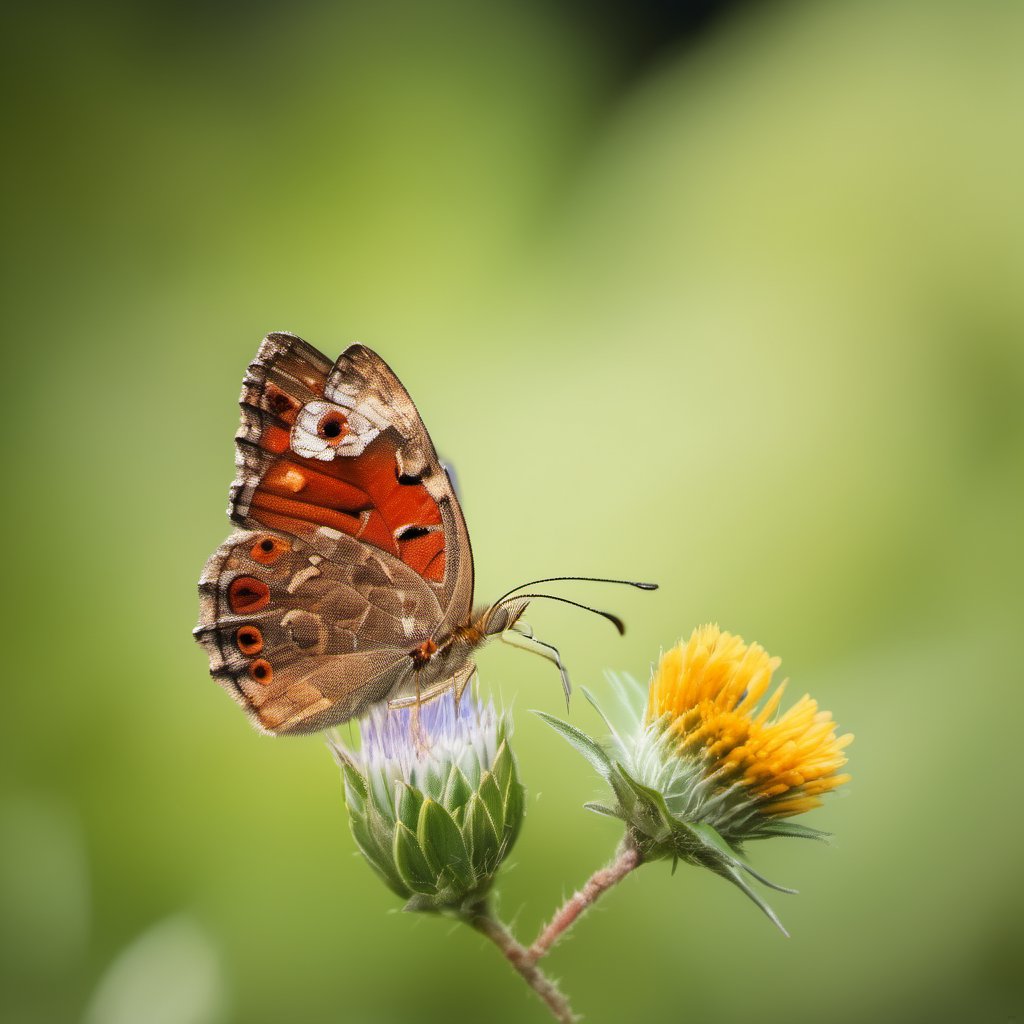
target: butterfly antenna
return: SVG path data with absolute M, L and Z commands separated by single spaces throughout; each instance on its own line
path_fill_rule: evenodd
M 611 578 L 580 576 L 557 576 L 534 580 L 518 585 L 499 597 L 495 604 L 499 604 L 506 598 L 525 588 L 552 582 L 576 581 L 627 585 L 643 590 L 652 591 L 658 589 L 658 584 Z
M 557 648 L 534 637 L 531 631 L 523 631 L 523 624 L 516 625 L 516 621 L 523 613 L 529 601 L 539 599 L 551 600 L 590 612 L 611 622 L 622 636 L 625 632 L 625 624 L 617 615 L 561 596 L 538 592 L 520 593 L 526 588 L 552 582 L 576 581 L 614 584 L 631 586 L 643 590 L 658 590 L 658 584 L 612 578 L 577 576 L 557 576 L 532 581 L 513 588 L 503 595 L 491 605 L 487 615 L 505 605 L 522 603 L 520 607 L 512 612 L 512 622 L 506 621 L 500 633 L 502 639 L 516 646 L 522 646 L 541 654 L 553 662 L 559 669 L 567 706 L 569 701 L 571 686 L 569 676 Z
M 564 597 L 542 593 L 530 593 L 526 594 L 518 594 L 511 598 L 507 595 L 496 602 L 493 607 L 497 608 L 510 600 L 523 600 L 546 599 L 566 604 L 593 613 L 606 619 L 612 623 L 622 636 L 625 632 L 625 624 L 620 618 L 612 613 L 598 609 Z M 510 593 L 515 594 L 515 590 Z

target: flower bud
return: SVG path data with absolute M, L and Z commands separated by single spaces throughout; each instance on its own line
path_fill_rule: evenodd
M 369 863 L 392 890 L 407 900 L 405 909 L 425 911 L 456 910 L 478 903 L 491 887 L 495 874 L 516 841 L 524 813 L 524 793 L 508 741 L 509 725 L 506 717 L 468 692 L 459 700 L 450 692 L 421 707 L 390 710 L 378 705 L 359 725 L 361 748 L 355 752 L 332 740 L 333 749 L 343 771 L 345 798 L 354 840 Z

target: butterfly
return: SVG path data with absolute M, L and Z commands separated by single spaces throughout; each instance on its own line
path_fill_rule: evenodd
M 209 557 L 199 582 L 200 618 L 193 635 L 209 654 L 211 675 L 241 705 L 259 731 L 274 734 L 314 732 L 356 717 L 378 702 L 415 705 L 451 688 L 460 694 L 475 670 L 474 651 L 495 634 L 545 655 L 557 665 L 568 697 L 569 680 L 556 648 L 537 639 L 521 618 L 531 600 L 544 596 L 596 612 L 623 629 L 618 617 L 555 595 L 523 592 L 528 587 L 565 579 L 590 579 L 652 589 L 655 585 L 584 577 L 554 577 L 521 585 L 483 608 L 473 611 L 474 568 L 469 535 L 450 474 L 442 464 L 411 398 L 389 366 L 367 346 L 351 345 L 333 362 L 299 336 L 274 332 L 264 339 L 244 378 L 240 402 L 242 418 L 235 440 L 237 476 L 230 490 L 229 517 L 239 528 Z

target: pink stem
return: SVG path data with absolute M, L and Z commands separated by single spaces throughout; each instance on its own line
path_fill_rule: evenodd
M 505 925 L 494 916 L 487 905 L 480 905 L 465 916 L 464 920 L 494 943 L 513 967 L 545 1003 L 555 1019 L 562 1024 L 573 1024 L 577 1019 L 567 999 L 552 980 L 547 977 L 530 956 L 526 948 L 519 943 Z
M 610 865 L 595 872 L 578 892 L 567 900 L 525 953 L 529 962 L 534 963 L 550 952 L 551 948 L 574 923 L 579 916 L 592 906 L 601 895 L 624 878 L 641 863 L 641 854 L 632 844 L 624 843 L 620 848 L 616 858 Z

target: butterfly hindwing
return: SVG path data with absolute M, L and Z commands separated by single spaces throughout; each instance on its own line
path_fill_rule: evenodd
M 395 559 L 387 559 L 349 537 L 322 533 L 306 543 L 272 531 L 238 531 L 212 556 L 200 581 L 201 614 L 197 637 L 209 651 L 212 675 L 242 704 L 259 727 L 274 732 L 311 731 L 348 718 L 411 681 L 413 665 L 408 652 L 429 637 L 441 614 L 435 595 L 416 573 Z

